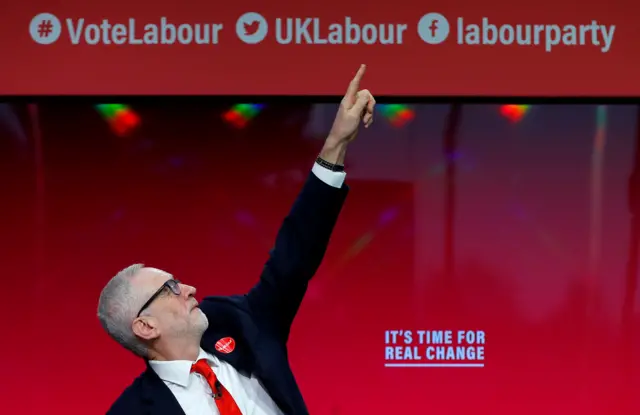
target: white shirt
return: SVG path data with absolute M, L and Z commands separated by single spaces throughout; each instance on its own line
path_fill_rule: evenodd
M 219 415 L 209 384 L 202 376 L 196 373 L 191 373 L 192 361 L 179 360 L 175 361 L 149 361 L 149 365 L 164 382 L 173 394 L 186 415 Z M 201 349 L 197 360 L 206 359 L 221 383 L 234 399 L 243 415 L 282 415 L 281 411 L 259 382 L 254 376 L 248 377 L 239 374 L 234 367 Z M 315 163 L 311 171 L 321 180 L 330 186 L 338 188 L 342 187 L 346 176 L 346 172 L 334 172 Z
M 173 394 L 186 415 L 219 415 L 210 387 L 206 379 L 197 373 L 191 373 L 192 361 L 182 360 L 175 361 L 149 361 L 150 366 L 168 387 Z M 281 415 L 282 413 L 255 376 L 248 377 L 241 375 L 231 365 L 201 349 L 197 360 L 206 359 L 220 382 L 231 395 L 241 411 L 243 415 Z
M 325 183 L 333 187 L 341 188 L 345 180 L 346 176 L 346 172 L 334 172 L 316 163 L 315 162 L 312 171 L 315 176 Z

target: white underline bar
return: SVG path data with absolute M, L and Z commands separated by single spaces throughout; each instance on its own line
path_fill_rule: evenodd
M 404 368 L 411 367 L 485 367 L 484 363 L 385 363 L 385 367 L 406 367 Z

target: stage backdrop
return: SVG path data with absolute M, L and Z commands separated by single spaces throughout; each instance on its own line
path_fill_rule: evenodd
M 169 4 L 148 0 L 117 0 L 98 4 L 81 0 L 33 1 L 5 3 L 0 19 L 0 50 L 4 63 L 0 68 L 0 94 L 94 94 L 342 95 L 347 80 L 363 62 L 371 67 L 365 85 L 380 96 L 639 96 L 640 88 L 636 79 L 640 66 L 636 45 L 640 39 L 628 1 L 584 2 L 577 9 L 573 0 L 540 0 L 532 2 L 458 0 L 432 0 L 428 4 L 407 0 L 372 4 L 364 0 L 329 0 L 319 3 L 286 0 L 231 2 L 207 2 L 192 0 Z
M 350 149 L 346 169 L 351 190 L 322 267 L 311 284 L 292 331 L 288 355 L 312 415 L 414 413 L 461 414 L 637 414 L 637 366 L 628 350 L 637 348 L 638 314 L 634 310 L 631 325 L 621 326 L 630 233 L 626 183 L 632 170 L 637 110 L 633 107 L 535 106 L 521 118 L 507 119 L 494 104 L 462 106 L 455 147 L 444 157 L 443 132 L 451 108 L 445 105 L 403 106 L 405 118 L 379 116 L 373 129 L 363 132 Z M 167 270 L 198 289 L 198 295 L 245 293 L 257 280 L 275 234 L 310 169 L 336 106 L 270 104 L 251 112 L 226 113 L 231 106 L 165 101 L 131 106 L 129 115 L 142 121 L 129 136 L 120 138 L 92 105 L 63 102 L 38 105 L 42 141 L 32 139 L 38 128 L 29 123 L 29 109 L 21 105 L 3 105 L 0 141 L 2 208 L 0 242 L 5 289 L 1 305 L 4 318 L 2 403 L 8 413 L 101 414 L 145 366 L 103 334 L 95 313 L 100 288 L 120 269 L 137 261 Z M 476 353 L 453 359 L 429 357 L 428 346 L 418 331 L 452 330 L 452 345 Z M 447 159 L 456 165 L 455 182 L 448 176 Z M 475 337 L 458 340 L 458 330 L 472 331 Z M 406 331 L 411 331 L 412 341 L 405 345 Z

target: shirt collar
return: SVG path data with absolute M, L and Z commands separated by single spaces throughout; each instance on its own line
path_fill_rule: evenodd
M 149 361 L 149 364 L 156 374 L 164 381 L 173 383 L 183 387 L 188 387 L 192 364 L 196 361 L 182 360 L 174 360 L 172 361 Z M 217 362 L 214 356 L 210 355 L 201 348 L 200 349 L 197 360 L 206 359 L 210 365 L 214 367 L 217 366 Z

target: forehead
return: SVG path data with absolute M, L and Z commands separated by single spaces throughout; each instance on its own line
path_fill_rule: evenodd
M 147 288 L 151 287 L 155 287 L 156 289 L 169 279 L 173 279 L 173 276 L 169 273 L 165 271 L 155 268 L 145 267 L 138 272 L 135 277 L 135 283 Z

